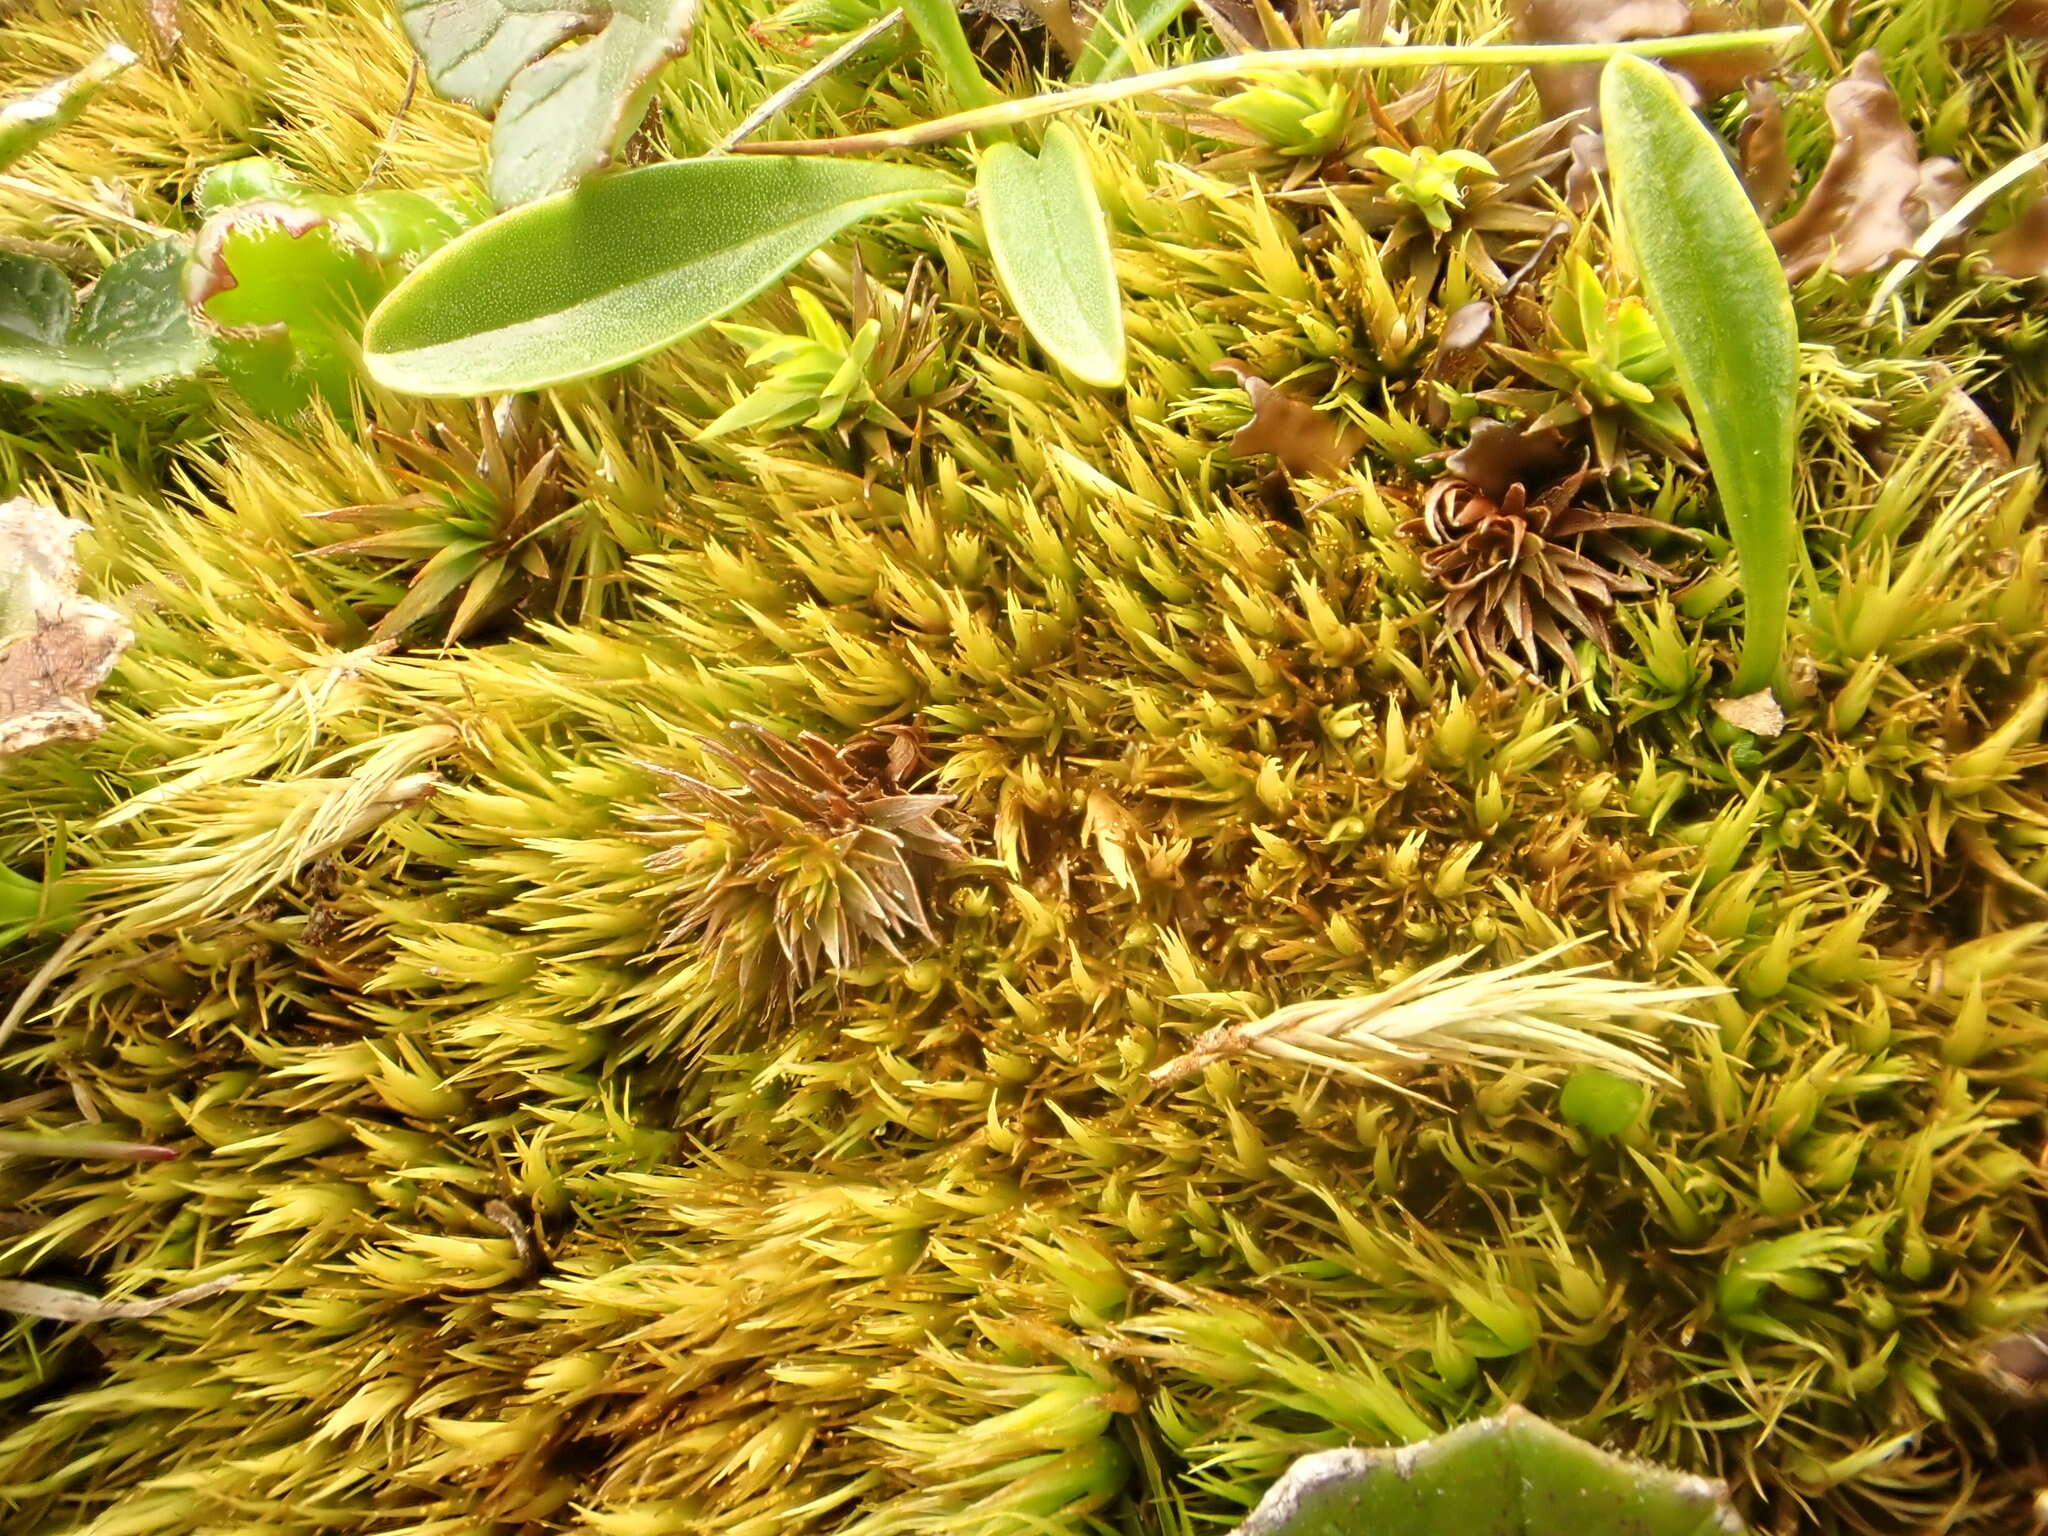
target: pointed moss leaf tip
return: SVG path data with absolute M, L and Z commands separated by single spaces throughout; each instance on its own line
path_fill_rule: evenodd
M 1740 1536 L 1744 1529 L 1718 1483 L 1611 1455 L 1522 1410 L 1514 1408 L 1410 1447 L 1376 1450 L 1347 1449 L 1317 1453 L 1298 1459 L 1238 1530 L 1237 1536 Z
M 1107 225 L 1080 136 L 1064 123 L 1047 130 L 1040 155 L 1034 156 L 1015 144 L 996 144 L 982 153 L 976 183 L 992 257 L 1003 289 L 1034 338 L 1051 357 L 1086 382 L 1104 387 L 1121 386 L 1125 373 L 1126 350 L 1121 298 L 1114 269 Z
M 658 70 L 687 49 L 699 0 L 561 0 L 543 7 L 526 0 L 400 0 L 399 17 L 436 92 L 467 103 L 494 117 L 490 193 L 503 208 L 563 191 L 611 161 L 644 117 Z
M 1801 552 L 1793 496 L 1799 335 L 1790 292 L 1775 250 L 1721 145 L 1680 97 L 1672 75 L 1640 59 L 1617 55 L 1605 66 L 1600 94 L 1607 153 L 1622 230 L 1650 305 L 1665 335 L 1709 465 L 1736 552 L 1745 605 L 1745 631 L 1733 694 L 1748 694 L 1769 685 L 1779 666 L 1788 615 L 1792 574 Z
M 394 289 L 372 315 L 365 334 L 366 362 L 372 377 L 389 388 L 417 395 L 462 396 L 536 389 L 616 369 L 667 347 L 760 293 L 816 249 L 859 220 L 896 207 L 959 197 L 959 184 L 940 174 L 877 162 L 765 158 L 685 160 L 629 172 L 494 217 L 434 254 Z

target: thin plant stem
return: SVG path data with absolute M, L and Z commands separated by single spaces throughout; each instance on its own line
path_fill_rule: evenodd
M 9 174 L 0 174 L 0 188 L 27 196 L 62 210 L 90 218 L 103 219 L 155 238 L 162 238 L 174 232 L 161 226 L 153 225 L 113 209 L 64 195 L 39 186 L 32 182 Z
M 891 10 L 868 25 L 817 63 L 768 97 L 708 152 L 709 156 L 732 153 L 775 116 L 813 90 L 837 69 L 903 20 L 904 12 L 900 8 Z
M 758 142 L 741 147 L 740 153 L 799 155 L 839 155 L 918 147 L 966 135 L 1007 128 L 1060 114 L 1186 87 L 1301 71 L 1340 72 L 1490 65 L 1517 67 L 1600 63 L 1621 52 L 1655 58 L 1680 58 L 1783 44 L 1804 34 L 1803 27 L 1787 27 L 1638 40 L 1608 44 L 1531 44 L 1358 47 L 1277 50 L 1203 60 L 1174 68 L 993 104 L 902 128 L 826 139 Z
M 1875 325 L 1886 304 L 1908 275 L 1946 241 L 1965 227 L 1987 202 L 2008 186 L 2048 164 L 2048 143 L 2022 154 L 1968 190 L 1949 210 L 1929 224 L 1906 254 L 1887 271 L 1863 317 L 1865 327 Z

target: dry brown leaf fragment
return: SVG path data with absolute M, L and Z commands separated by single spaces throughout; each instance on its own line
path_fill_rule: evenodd
M 1252 400 L 1253 416 L 1231 439 L 1232 452 L 1243 458 L 1272 453 L 1285 473 L 1297 477 L 1329 477 L 1345 470 L 1367 443 L 1365 431 L 1266 381 L 1241 362 L 1224 361 L 1213 370 L 1235 376 Z
M 1712 708 L 1721 719 L 1751 734 L 1774 739 L 1783 733 L 1787 718 L 1770 687 L 1738 698 L 1712 700 Z
M 2048 0 L 2013 0 L 1998 13 L 1994 23 L 1996 29 L 2011 38 L 2024 43 L 2048 42 Z
M 126 618 L 109 607 L 78 595 L 79 568 L 71 544 L 86 526 L 26 497 L 0 503 L 0 760 L 54 741 L 90 741 L 98 736 L 106 723 L 92 706 L 92 699 L 134 637 Z
M 1494 499 L 1504 497 L 1515 484 L 1548 484 L 1564 471 L 1570 457 L 1562 434 L 1555 428 L 1536 429 L 1491 419 L 1475 420 L 1468 443 L 1445 459 L 1446 474 L 1472 485 Z
M 1791 192 L 1795 172 L 1786 147 L 1782 108 L 1776 89 L 1766 82 L 1754 79 L 1744 83 L 1749 107 L 1739 131 L 1739 147 L 1743 182 L 1760 214 L 1767 218 L 1781 209 Z
M 1529 43 L 1598 44 L 1741 29 L 1750 23 L 1731 5 L 1673 0 L 1509 0 L 1518 40 Z M 1703 99 L 1711 100 L 1740 87 L 1746 78 L 1770 70 L 1774 62 L 1768 50 L 1748 49 L 1685 60 L 1671 66 Z M 1600 64 L 1540 67 L 1530 71 L 1544 111 L 1553 118 L 1580 111 L 1592 114 L 1597 110 Z M 1759 7 L 1766 23 L 1778 21 L 1781 6 L 1770 4 Z
M 1944 158 L 1921 161 L 1919 147 L 1885 75 L 1881 56 L 1875 50 L 1859 55 L 1848 76 L 1828 89 L 1824 106 L 1836 139 L 1827 161 L 1802 207 L 1770 231 L 1790 279 L 1796 282 L 1826 266 L 1846 276 L 1873 272 L 1908 251 L 1927 226 L 1958 199 L 1965 185 L 1958 165 Z
M 1985 249 L 1994 269 L 2002 275 L 2015 278 L 2048 277 L 2048 197 L 2043 197 L 2027 207 L 2013 224 L 1987 242 Z
M 232 1274 L 154 1298 L 115 1302 L 83 1292 L 19 1280 L 0 1281 L 0 1312 L 53 1320 L 82 1323 L 144 1319 L 215 1295 L 231 1288 L 246 1278 L 240 1274 Z
M 177 52 L 182 42 L 182 0 L 146 0 L 145 18 L 160 58 L 169 58 Z

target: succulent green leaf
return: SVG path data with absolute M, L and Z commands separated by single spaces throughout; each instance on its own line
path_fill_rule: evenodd
M 126 392 L 197 374 L 211 358 L 208 343 L 192 325 L 180 287 L 189 247 L 183 239 L 168 239 L 137 249 L 111 264 L 75 313 L 71 284 L 59 268 L 31 257 L 0 251 L 0 383 L 44 393 Z
M 1680 97 L 1672 75 L 1640 59 L 1616 55 L 1602 73 L 1601 106 L 1616 206 L 1652 311 L 1664 332 L 1728 522 L 1744 592 L 1745 632 L 1733 693 L 1744 694 L 1769 685 L 1780 663 L 1799 541 L 1793 498 L 1798 346 L 1796 318 L 1781 264 L 1722 146 Z
M 810 253 L 855 222 L 890 208 L 960 195 L 957 182 L 935 173 L 875 162 L 781 157 L 731 158 L 676 162 L 632 171 L 499 215 L 437 252 L 394 289 L 371 318 L 365 338 L 370 375 L 388 387 L 413 394 L 451 396 L 530 390 L 615 369 L 667 347 L 763 291 Z
M 1189 0 L 1110 0 L 1091 30 L 1084 47 L 1070 74 L 1076 83 L 1092 83 L 1128 75 L 1137 67 L 1136 48 L 1158 36 L 1186 10 Z
M 699 0 L 400 0 L 399 16 L 437 93 L 478 107 L 495 118 L 489 188 L 497 204 L 507 207 L 553 195 L 608 164 L 643 118 L 659 68 L 686 50 Z
M 28 96 L 0 104 L 0 171 L 23 157 L 47 137 L 77 119 L 93 98 L 114 78 L 138 61 L 135 52 L 117 42 L 108 44 L 100 55 L 80 70 Z
M 1613 1456 L 1517 1408 L 1416 1445 L 1388 1450 L 1337 1450 L 1301 1457 L 1268 1493 L 1236 1536 L 1738 1536 L 1743 1529 L 1718 1484 Z
M 257 201 L 234 201 L 213 214 L 200 231 L 186 292 L 196 314 L 214 337 L 223 373 L 250 404 L 273 418 L 289 417 L 318 396 L 344 411 L 358 369 L 359 337 L 364 317 L 411 263 L 450 240 L 463 226 L 464 214 L 422 193 L 391 191 L 338 196 L 306 191 L 266 162 L 250 161 L 223 168 L 201 186 L 202 199 L 213 206 L 237 192 L 258 191 Z
M 1051 357 L 1087 383 L 1113 388 L 1124 381 L 1126 352 L 1121 297 L 1114 270 L 1106 219 L 1098 198 L 1082 139 L 1066 124 L 1055 124 L 1047 130 L 1041 152 L 1036 158 L 1015 144 L 995 144 L 981 154 L 977 182 L 983 219 L 999 281 L 1032 335 Z
M 998 100 L 982 71 L 960 19 L 955 0 L 902 0 L 902 9 L 929 50 L 957 100 L 969 109 L 990 106 Z

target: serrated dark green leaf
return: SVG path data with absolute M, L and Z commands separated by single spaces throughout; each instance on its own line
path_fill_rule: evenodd
M 421 395 L 474 395 L 534 389 L 614 369 L 661 350 L 762 292 L 811 252 L 858 220 L 903 204 L 957 197 L 962 189 L 945 175 L 880 162 L 767 156 L 684 161 L 629 172 L 499 215 L 439 251 L 390 293 L 372 317 L 365 335 L 369 372 L 386 387 Z
M 489 187 L 499 207 L 509 207 L 559 193 L 610 162 L 644 117 L 657 70 L 686 51 L 699 0 L 400 0 L 399 16 L 437 93 L 478 107 L 495 119 Z
M 984 224 L 999 281 L 1031 334 L 1052 358 L 1086 382 L 1112 388 L 1124 382 L 1126 351 L 1120 290 L 1115 277 L 1107 226 L 1080 137 L 1068 125 L 1056 123 L 1046 132 L 1041 153 L 1035 157 L 1014 144 L 995 144 L 982 153 L 976 181 Z
M 1665 334 L 1736 550 L 1744 597 L 1745 635 L 1732 694 L 1749 694 L 1770 684 L 1779 666 L 1800 543 L 1793 498 L 1798 370 L 1798 326 L 1781 263 L 1721 145 L 1680 96 L 1669 72 L 1623 54 L 1607 63 L 1601 81 L 1601 109 L 1616 206 L 1651 309 Z
M 12 253 L 0 253 L 0 384 L 51 393 L 124 392 L 195 375 L 210 361 L 210 345 L 193 327 L 180 286 L 189 248 L 184 240 L 169 239 L 138 249 L 111 264 L 75 315 L 71 285 L 61 270 L 46 262 Z

